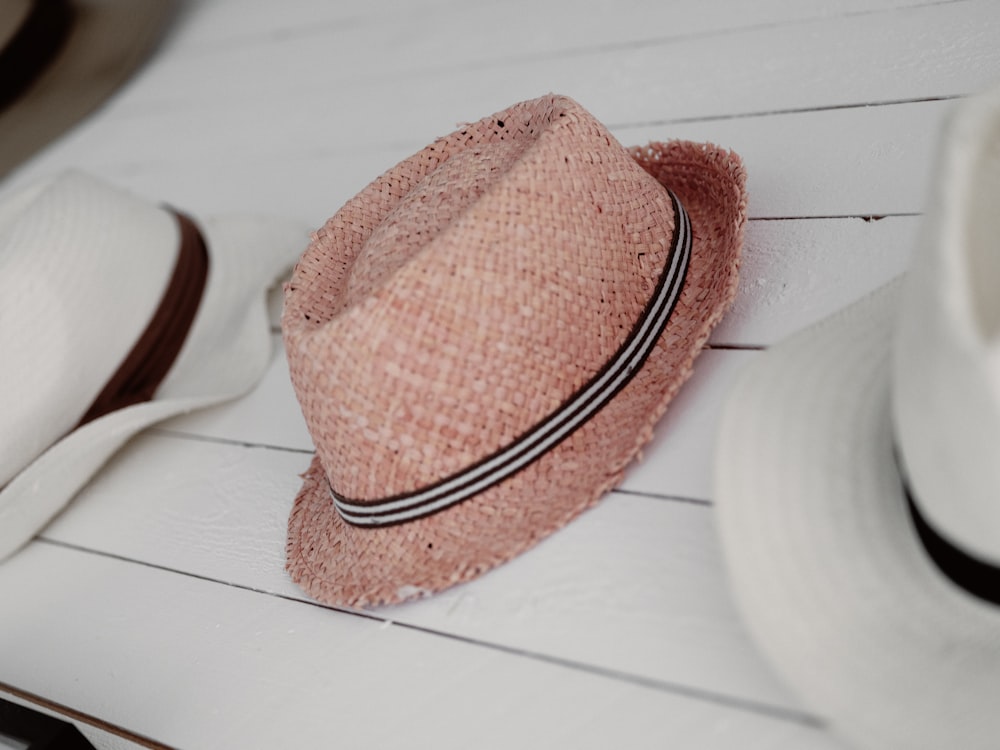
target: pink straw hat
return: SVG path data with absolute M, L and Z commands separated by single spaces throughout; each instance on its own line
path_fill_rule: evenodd
M 439 139 L 375 180 L 319 229 L 288 282 L 282 323 L 291 377 L 317 450 L 290 515 L 287 553 L 289 574 L 313 597 L 327 603 L 359 607 L 399 602 L 464 582 L 523 552 L 574 518 L 619 482 L 628 463 L 651 438 L 653 425 L 691 371 L 692 362 L 734 296 L 746 210 L 745 173 L 737 155 L 708 145 L 678 142 L 625 150 L 591 114 L 566 97 L 552 95 L 519 104 Z

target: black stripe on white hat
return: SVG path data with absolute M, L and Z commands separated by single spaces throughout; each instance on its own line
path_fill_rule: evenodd
M 973 556 L 939 532 L 921 510 L 919 501 L 906 472 L 897 443 L 894 447 L 894 456 L 908 510 L 920 543 L 930 559 L 940 572 L 961 588 L 982 600 L 1000 606 L 1000 567 Z

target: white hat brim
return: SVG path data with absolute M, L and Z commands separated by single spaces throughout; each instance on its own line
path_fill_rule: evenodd
M 763 354 L 750 365 L 733 390 L 722 421 L 714 474 L 718 524 L 734 593 L 753 636 L 778 672 L 833 729 L 859 746 L 872 749 L 997 748 L 1000 731 L 1000 608 L 975 598 L 944 577 L 929 558 L 915 532 L 895 460 L 889 399 L 891 347 L 900 282 L 896 282 Z
M 271 357 L 272 343 L 265 293 L 290 270 L 308 241 L 308 229 L 297 223 L 260 217 L 236 216 L 213 218 L 198 222 L 209 252 L 209 268 L 204 293 L 190 331 L 177 358 L 152 400 L 115 411 L 76 429 L 51 446 L 0 490 L 0 561 L 11 554 L 32 538 L 87 482 L 116 451 L 136 433 L 167 418 L 235 398 L 250 390 L 266 369 Z

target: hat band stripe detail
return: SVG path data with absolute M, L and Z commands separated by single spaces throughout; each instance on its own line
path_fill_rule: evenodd
M 498 452 L 458 473 L 422 490 L 373 502 L 360 502 L 343 497 L 330 488 L 330 493 L 337 511 L 346 522 L 358 526 L 384 526 L 411 521 L 444 510 L 504 480 L 529 465 L 568 437 L 623 389 L 641 368 L 666 325 L 680 296 L 690 259 L 692 240 L 689 217 L 677 197 L 668 190 L 674 207 L 675 224 L 671 248 L 652 297 L 624 343 L 608 363 L 547 419 Z
M 971 556 L 939 534 L 920 511 L 906 480 L 901 470 L 900 474 L 908 507 L 919 538 L 925 550 L 939 570 L 954 583 L 979 599 L 1000 606 L 1000 568 Z
M 179 249 L 173 272 L 157 308 L 142 334 L 76 426 L 79 427 L 104 415 L 138 403 L 149 401 L 169 371 L 181 349 L 196 315 L 207 280 L 209 257 L 205 241 L 194 222 L 180 213 L 172 212 L 179 226 Z

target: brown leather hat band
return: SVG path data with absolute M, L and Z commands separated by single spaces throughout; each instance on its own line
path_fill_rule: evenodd
M 78 427 L 109 413 L 142 402 L 149 401 L 169 371 L 181 349 L 196 315 L 207 279 L 209 260 L 207 247 L 199 230 L 192 220 L 174 211 L 180 230 L 180 246 L 173 274 L 156 311 L 141 336 L 80 421 Z

